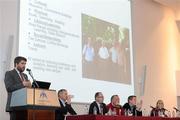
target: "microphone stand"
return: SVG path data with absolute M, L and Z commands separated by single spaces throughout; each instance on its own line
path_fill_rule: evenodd
M 36 85 L 38 89 L 39 87 L 39 86 L 34 77 L 31 70 L 28 70 L 28 72 L 32 79 L 34 84 L 33 83 L 33 88 L 36 88 Z
M 180 110 L 178 108 L 174 107 L 172 108 L 176 110 L 176 112 L 180 112 Z
M 33 86 L 33 120 L 35 120 L 35 91 L 36 85 L 38 89 L 39 87 L 39 86 L 35 79 L 34 78 L 34 77 L 31 70 L 27 70 L 33 81 L 32 88 Z

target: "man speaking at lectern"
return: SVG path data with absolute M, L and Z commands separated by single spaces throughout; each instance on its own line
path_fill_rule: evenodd
M 28 76 L 24 73 L 23 73 L 25 69 L 27 60 L 25 57 L 24 57 L 19 56 L 14 59 L 14 69 L 10 71 L 7 71 L 5 74 L 5 80 L 4 78 L 5 85 L 8 95 L 6 107 L 6 112 L 9 112 L 10 114 L 10 120 L 16 120 L 16 118 L 15 114 L 10 106 L 11 99 L 12 93 L 13 92 L 19 89 L 26 87 L 31 87 L 31 83 L 28 79 Z M 21 99 L 20 97 L 19 99 Z

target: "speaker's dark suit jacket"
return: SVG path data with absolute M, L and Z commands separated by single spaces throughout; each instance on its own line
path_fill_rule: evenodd
M 7 71 L 5 74 L 5 78 L 4 80 L 6 89 L 8 93 L 8 95 L 6 107 L 6 112 L 10 112 L 12 111 L 12 107 L 11 109 L 10 105 L 12 93 L 13 92 L 19 89 L 24 88 L 24 86 L 22 82 L 20 77 L 15 69 L 14 69 L 10 71 Z M 28 80 L 28 79 L 27 75 L 23 73 L 24 78 L 27 80 Z
M 89 110 L 89 114 L 95 114 L 93 113 L 94 111 L 93 112 L 94 107 L 96 107 L 97 113 L 98 114 L 100 114 L 99 108 L 97 103 L 96 102 L 95 100 L 94 102 L 90 104 Z M 105 103 L 101 103 L 102 105 L 103 111 L 103 115 L 104 115 L 108 112 L 108 108 L 107 108 Z
M 76 115 L 77 114 L 74 110 L 70 104 L 65 103 L 65 107 L 61 101 L 60 99 L 59 102 L 61 107 L 60 108 L 56 110 L 55 114 L 56 120 L 64 120 L 65 116 L 68 112 L 72 115 Z

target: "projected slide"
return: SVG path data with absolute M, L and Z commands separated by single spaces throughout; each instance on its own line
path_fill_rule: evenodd
M 128 28 L 124 28 L 118 25 L 107 22 L 84 14 L 82 14 L 82 34 L 83 56 L 83 63 L 82 67 L 83 77 L 92 79 L 110 81 L 114 82 L 130 84 L 131 83 L 130 74 L 130 65 L 129 38 L 129 30 Z
M 38 80 L 51 82 L 51 89 L 58 90 L 65 87 L 74 97 L 72 101 L 77 102 L 89 102 L 94 100 L 94 93 L 101 90 L 104 94 L 107 102 L 109 102 L 110 96 L 113 94 L 120 94 L 122 102 L 126 102 L 127 96 L 134 93 L 133 68 L 132 40 L 131 23 L 131 15 L 130 0 L 20 0 L 19 32 L 19 41 L 18 54 L 27 57 L 28 59 L 27 67 L 31 69 L 35 78 Z

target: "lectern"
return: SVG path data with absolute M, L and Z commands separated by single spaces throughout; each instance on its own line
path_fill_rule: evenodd
M 31 88 L 25 88 L 14 91 L 12 94 L 11 101 L 10 105 L 16 115 L 16 120 L 55 120 L 55 110 L 59 108 L 60 106 L 57 95 L 55 90 L 40 89 L 36 88 L 37 89 Z

